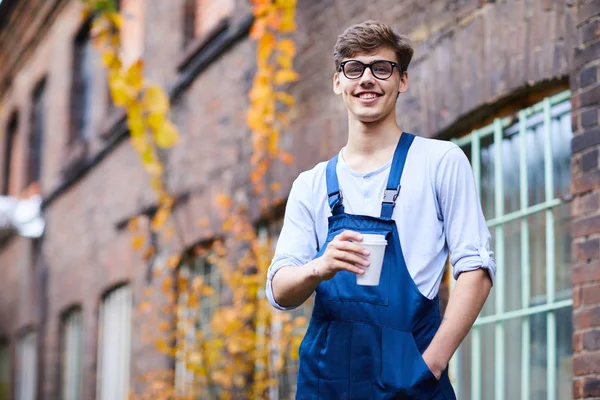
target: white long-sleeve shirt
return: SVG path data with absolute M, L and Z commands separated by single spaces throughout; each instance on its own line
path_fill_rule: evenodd
M 409 273 L 422 294 L 429 298 L 434 298 L 438 292 L 448 254 L 455 278 L 462 272 L 483 268 L 487 269 L 493 282 L 496 270 L 490 245 L 491 237 L 484 218 L 469 162 L 462 150 L 451 142 L 416 137 L 409 151 L 401 180 L 401 189 L 392 216 L 397 226 L 403 253 Z M 322 162 L 310 170 L 300 174 L 293 184 L 286 207 L 283 226 L 277 244 L 274 257 L 268 271 L 266 293 L 271 305 L 282 310 L 296 308 L 279 306 L 274 299 L 271 283 L 276 271 L 285 266 L 302 266 L 313 259 L 326 240 L 328 228 L 328 218 L 331 214 L 326 187 L 326 162 Z M 367 173 L 358 173 L 349 168 L 341 154 L 338 158 L 337 173 L 340 189 L 344 193 L 343 204 L 346 213 L 380 217 L 381 205 L 391 166 L 391 161 L 377 170 Z

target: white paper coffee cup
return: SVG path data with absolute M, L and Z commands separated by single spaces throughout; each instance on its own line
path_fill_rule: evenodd
M 387 245 L 387 240 L 385 239 L 385 235 L 379 234 L 361 234 L 363 238 L 362 242 L 359 243 L 368 243 L 372 242 L 379 243 L 386 243 Z
M 357 284 L 365 286 L 378 286 L 379 284 L 381 273 L 387 242 L 384 235 L 372 234 L 362 234 L 363 240 L 359 244 L 370 251 L 368 258 L 369 266 L 364 269 L 364 274 L 357 274 Z

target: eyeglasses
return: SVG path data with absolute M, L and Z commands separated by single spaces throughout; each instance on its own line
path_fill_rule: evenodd
M 366 68 L 370 68 L 371 72 L 377 79 L 384 80 L 388 79 L 392 74 L 395 66 L 401 72 L 400 66 L 393 62 L 385 60 L 376 60 L 369 64 L 365 64 L 356 60 L 348 60 L 340 63 L 340 68 L 338 69 L 342 71 L 345 77 L 352 80 L 361 78 Z

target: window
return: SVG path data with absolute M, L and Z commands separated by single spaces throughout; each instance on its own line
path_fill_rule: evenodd
M 91 139 L 93 94 L 92 88 L 93 70 L 95 56 L 95 52 L 90 37 L 90 26 L 88 22 L 82 29 L 80 33 L 76 37 L 74 45 L 72 78 L 71 99 L 71 123 L 70 142 L 82 141 L 85 142 Z
M 497 270 L 495 287 L 471 332 L 453 359 L 450 368 L 458 398 L 478 400 L 527 399 L 570 399 L 572 391 L 572 301 L 570 271 L 571 249 L 569 205 L 562 200 L 570 191 L 570 145 L 571 137 L 570 92 L 562 92 L 518 113 L 516 118 L 496 119 L 493 124 L 477 130 L 456 141 L 470 158 L 488 226 L 492 234 Z
M 33 95 L 31 118 L 31 132 L 29 137 L 28 160 L 28 184 L 34 182 L 39 182 L 41 177 L 43 140 L 44 132 L 45 89 L 45 80 L 42 80 L 35 88 Z
M 233 10 L 233 0 L 184 0 L 184 16 L 183 20 L 184 46 L 186 47 L 197 39 L 204 37 L 219 25 L 224 19 L 230 15 Z
M 97 383 L 97 400 L 124 400 L 128 398 L 130 367 L 130 360 L 132 297 L 131 289 L 125 285 L 113 290 L 107 294 L 101 306 L 99 325 Z
M 81 384 L 82 352 L 83 339 L 82 328 L 82 314 L 80 309 L 73 309 L 64 316 L 62 323 L 61 348 L 62 348 L 61 361 L 61 399 L 66 400 L 76 400 L 81 398 Z
M 272 324 L 271 328 L 273 344 L 272 343 L 273 350 L 272 354 L 273 360 L 272 364 L 277 366 L 277 360 L 283 355 L 283 363 L 281 370 L 271 371 L 278 383 L 276 393 L 271 393 L 271 398 L 277 398 L 281 400 L 294 400 L 296 391 L 296 383 L 299 364 L 299 359 L 291 354 L 293 353 L 297 354 L 299 348 L 289 349 L 279 348 L 278 344 L 280 335 L 284 328 L 284 324 L 291 324 L 296 320 L 305 322 L 294 328 L 293 335 L 297 337 L 303 337 L 306 332 L 312 312 L 314 300 L 314 294 L 301 306 L 291 311 L 283 311 L 273 310 Z M 268 240 L 268 236 L 271 235 L 271 243 L 274 249 L 280 232 L 282 227 L 283 221 L 279 220 L 268 228 L 263 228 L 259 230 L 259 239 L 263 244 Z
M 205 256 L 193 256 L 179 268 L 178 273 L 180 278 L 189 283 L 189 290 L 193 290 L 193 278 L 200 278 L 204 285 L 209 286 L 212 290 L 208 293 L 204 293 L 200 298 L 197 306 L 189 306 L 188 290 L 181 288 L 178 297 L 178 306 L 177 324 L 178 340 L 184 340 L 184 345 L 178 344 L 177 348 L 183 351 L 176 355 L 177 360 L 176 367 L 176 387 L 179 395 L 192 396 L 206 395 L 210 398 L 217 398 L 219 390 L 216 386 L 206 382 L 197 381 L 203 378 L 199 374 L 195 374 L 187 368 L 187 364 L 190 360 L 186 359 L 194 349 L 202 353 L 202 349 L 197 340 L 197 334 L 201 332 L 204 340 L 210 340 L 215 337 L 211 332 L 211 321 L 217 309 L 222 303 L 223 290 L 221 273 L 216 266 L 208 262 Z
M 17 347 L 17 371 L 16 400 L 35 400 L 37 392 L 37 334 L 34 332 L 28 332 L 19 339 Z
M 14 152 L 15 138 L 17 133 L 18 123 L 18 115 L 15 111 L 11 117 L 8 124 L 6 132 L 6 136 L 4 152 L 3 174 L 2 189 L 2 195 L 9 195 L 10 189 L 12 159 Z
M 10 347 L 8 343 L 0 341 L 0 400 L 9 400 L 10 394 Z

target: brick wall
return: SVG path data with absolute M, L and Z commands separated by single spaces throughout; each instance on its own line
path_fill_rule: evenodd
M 365 2 L 356 0 L 299 0 L 298 5 L 298 31 L 294 36 L 299 48 L 296 67 L 303 79 L 290 87 L 298 102 L 292 127 L 281 139 L 282 146 L 297 157 L 294 166 L 274 170 L 273 179 L 283 183 L 280 194 L 284 197 L 298 173 L 331 156 L 344 143 L 346 135 L 346 112 L 342 101 L 332 93 L 332 49 L 338 34 L 348 25 L 370 18 L 384 20 L 412 38 L 417 50 L 409 72 L 409 91 L 398 100 L 399 122 L 404 130 L 428 137 L 463 130 L 473 122 L 485 119 L 506 101 L 528 102 L 522 94 L 564 84 L 573 68 L 571 55 L 577 41 L 572 1 L 552 0 L 489 2 L 478 0 L 436 0 L 425 6 L 422 0 Z M 79 180 L 68 188 L 45 211 L 48 225 L 43 246 L 43 260 L 48 272 L 47 303 L 47 324 L 44 335 L 43 384 L 42 399 L 58 398 L 59 317 L 69 306 L 82 305 L 85 332 L 84 387 L 83 399 L 95 397 L 96 338 L 98 310 L 103 294 L 117 283 L 127 281 L 133 284 L 134 307 L 140 302 L 147 266 L 131 249 L 128 232 L 117 229 L 117 224 L 155 201 L 136 154 L 126 140 Z M 209 229 L 200 227 L 196 222 L 214 215 L 212 201 L 218 193 L 232 193 L 247 185 L 250 146 L 245 121 L 247 95 L 255 69 L 255 44 L 243 39 L 211 63 L 172 104 L 172 116 L 181 132 L 181 144 L 167 156 L 169 186 L 174 193 L 189 193 L 189 199 L 175 210 L 180 233 L 173 249 L 181 250 L 211 234 Z M 0 87 L 0 133 L 5 129 L 9 113 L 17 109 L 23 117 L 29 115 L 31 92 L 41 76 L 47 76 L 48 106 L 42 176 L 42 193 L 47 196 L 64 182 L 64 158 L 68 150 L 69 92 L 73 38 L 81 26 L 78 2 L 59 2 L 64 4 L 49 31 L 24 53 L 24 42 L 36 28 L 34 15 L 25 18 L 18 41 L 10 42 L 6 33 L 0 33 L 0 61 L 0 77 L 12 77 Z M 142 46 L 148 80 L 170 88 L 183 72 L 179 70 L 183 56 L 183 1 L 145 0 L 143 33 Z M 35 303 L 27 298 L 25 283 L 33 279 L 27 239 L 17 239 L 0 249 L 0 268 L 9 278 L 0 280 L 0 335 L 14 336 L 25 324 L 37 322 Z M 91 157 L 106 145 L 106 138 L 99 135 L 115 123 L 107 115 L 106 83 L 100 67 L 94 83 L 95 103 L 92 119 L 96 134 L 88 150 Z M 146 350 L 138 340 L 133 344 L 132 377 L 148 368 Z M 236 0 L 231 25 L 238 24 L 249 12 L 248 0 Z M 599 196 L 580 196 L 575 204 L 592 214 Z M 588 109 L 581 119 L 587 133 L 598 120 Z M 582 80 L 595 87 L 597 72 L 581 68 Z M 586 168 L 598 169 L 591 152 L 579 151 Z M 26 117 L 19 127 L 19 139 L 25 143 L 30 130 Z M 20 0 L 19 11 L 23 16 L 34 2 Z M 593 245 L 582 245 L 583 254 L 594 253 Z M 593 298 L 594 292 L 587 289 L 586 302 Z M 139 327 L 134 326 L 132 337 L 139 337 Z M 17 163 L 25 160 L 20 149 Z M 582 336 L 583 344 L 593 339 Z M 17 192 L 23 188 L 16 180 Z
M 572 228 L 574 256 L 572 273 L 574 306 L 574 378 L 573 398 L 578 399 L 600 398 L 600 170 L 599 166 L 600 128 L 598 121 L 600 94 L 599 70 L 600 66 L 600 1 L 580 1 L 578 5 L 577 32 L 578 36 L 577 47 L 575 52 L 576 68 L 572 77 L 573 95 L 573 128 L 575 135 L 572 142 L 572 156 L 573 176 L 572 191 L 575 197 L 572 210 L 575 219 Z

